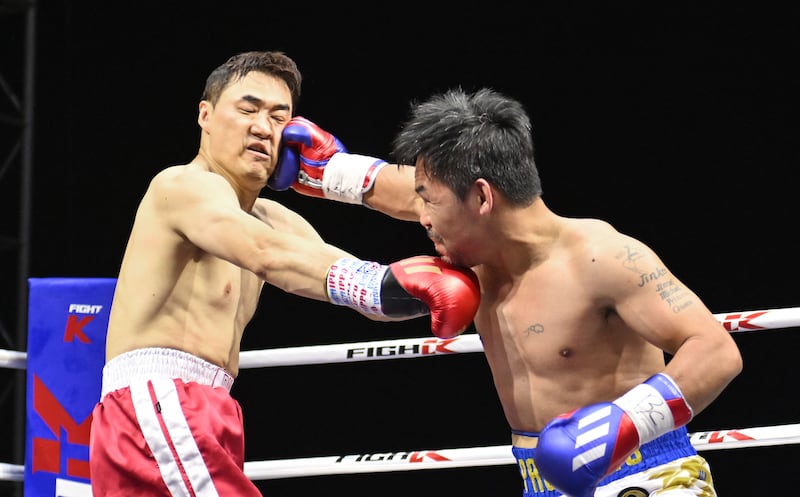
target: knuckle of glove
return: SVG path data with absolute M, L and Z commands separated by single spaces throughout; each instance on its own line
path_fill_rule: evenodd
M 480 286 L 476 275 L 471 269 L 454 266 L 440 259 L 436 259 L 445 279 L 441 291 L 442 297 L 437 299 L 438 307 L 431 307 L 433 324 L 432 329 L 435 335 L 440 338 L 452 338 L 462 334 L 473 321 L 478 309 L 480 301 Z
M 297 124 L 289 124 L 284 129 L 282 133 L 282 139 L 285 143 L 296 146 L 300 145 L 308 147 L 312 145 L 312 134 L 305 126 Z
M 332 134 L 326 131 L 307 119 L 300 116 L 293 117 L 284 129 L 282 134 L 282 138 L 285 142 L 299 147 L 303 156 L 311 161 L 324 164 L 334 154 L 338 152 L 348 152 L 341 141 Z
M 626 439 L 624 427 L 619 425 L 624 412 L 611 403 L 600 403 L 581 408 L 558 416 L 549 422 L 542 431 L 536 451 L 535 462 L 541 476 L 563 493 L 579 497 L 593 495 L 593 490 L 602 479 L 622 464 L 627 457 L 635 448 L 636 444 Z M 596 439 L 592 444 L 576 444 L 579 437 L 603 422 L 610 425 L 609 433 Z M 601 451 L 589 460 L 583 460 L 580 453 L 588 450 Z M 581 460 L 581 464 L 575 466 L 575 460 Z M 607 412 L 603 417 L 597 415 Z
M 300 161 L 296 150 L 288 146 L 283 146 L 275 169 L 268 180 L 267 185 L 272 189 L 278 191 L 283 191 L 289 189 L 296 182 L 300 167 Z

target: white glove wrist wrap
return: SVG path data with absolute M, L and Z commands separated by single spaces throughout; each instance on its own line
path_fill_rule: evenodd
M 659 373 L 643 383 L 636 386 L 613 402 L 627 413 L 636 428 L 639 435 L 639 445 L 644 444 L 686 423 L 693 415 L 691 407 L 686 402 L 674 381 L 667 374 Z M 665 389 L 668 395 L 673 395 L 669 401 L 665 398 L 659 388 Z M 685 417 L 676 424 L 675 411 L 679 417 Z M 686 411 L 689 419 L 685 419 Z M 673 402 L 673 407 L 669 402 Z
M 332 304 L 347 306 L 368 314 L 383 316 L 381 298 L 381 288 L 383 277 L 389 266 L 382 265 L 376 262 L 367 261 L 351 258 L 343 258 L 336 261 L 330 268 L 327 275 L 327 293 Z
M 333 155 L 329 160 L 326 166 L 322 181 L 322 188 L 325 198 L 342 202 L 356 204 L 363 204 L 363 194 L 371 189 L 377 175 L 381 168 L 388 164 L 384 160 L 368 156 L 340 152 Z

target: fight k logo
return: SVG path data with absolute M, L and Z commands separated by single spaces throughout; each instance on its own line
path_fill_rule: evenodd
M 76 339 L 84 343 L 90 343 L 89 337 L 84 333 L 83 328 L 93 320 L 99 314 L 103 307 L 102 305 L 76 304 L 70 304 L 66 327 L 64 337 L 64 342 L 70 342 Z

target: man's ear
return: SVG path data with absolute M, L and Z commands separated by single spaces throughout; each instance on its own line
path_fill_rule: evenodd
M 199 102 L 198 113 L 198 123 L 201 128 L 204 129 L 208 119 L 211 108 L 211 104 L 207 100 L 203 100 Z
M 480 214 L 488 214 L 492 210 L 494 201 L 493 192 L 490 184 L 484 178 L 479 178 L 474 182 L 473 187 L 475 190 L 475 200 L 478 206 L 478 210 Z

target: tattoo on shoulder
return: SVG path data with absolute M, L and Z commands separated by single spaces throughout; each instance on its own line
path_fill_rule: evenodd
M 646 256 L 645 252 L 639 250 L 635 247 L 629 245 L 625 245 L 620 253 L 615 258 L 621 259 L 623 267 L 638 274 L 640 279 L 638 286 L 643 287 L 647 284 L 660 278 L 667 274 L 666 268 L 661 267 L 657 267 L 653 270 L 643 269 L 640 263 Z
M 641 288 L 651 283 L 655 283 L 655 290 L 663 301 L 669 304 L 673 313 L 678 313 L 692 304 L 691 292 L 677 283 L 671 278 L 663 280 L 664 277 L 668 277 L 669 273 L 665 267 L 657 267 L 653 270 L 649 271 L 642 269 L 642 259 L 646 258 L 646 253 L 635 246 L 625 245 L 615 258 L 622 260 L 623 267 L 638 274 L 640 280 L 638 286 Z
M 648 273 L 640 273 L 640 281 L 639 286 L 642 287 L 648 283 L 656 280 L 662 277 L 667 274 L 667 269 L 659 267 L 653 271 Z
M 535 324 L 530 325 L 525 331 L 526 336 L 531 336 L 531 334 L 539 334 L 543 333 L 544 329 L 543 325 L 539 323 L 535 323 Z
M 625 245 L 623 248 L 615 257 L 622 260 L 623 267 L 631 271 L 642 274 L 643 271 L 638 268 L 638 261 L 644 257 L 644 253 L 629 245 Z
M 659 282 L 656 286 L 656 290 L 663 301 L 670 305 L 672 312 L 677 314 L 692 304 L 691 293 L 686 291 L 686 289 L 670 279 L 665 281 Z

